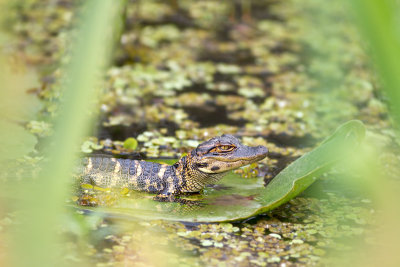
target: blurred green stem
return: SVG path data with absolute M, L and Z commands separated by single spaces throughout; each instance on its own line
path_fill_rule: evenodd
M 64 80 L 62 87 L 63 96 L 58 111 L 58 116 L 55 122 L 55 132 L 46 147 L 46 161 L 42 166 L 43 170 L 34 181 L 29 181 L 20 189 L 23 197 L 18 203 L 18 210 L 22 210 L 21 223 L 18 227 L 15 242 L 14 257 L 16 265 L 23 266 L 56 266 L 63 262 L 57 232 L 59 231 L 70 181 L 74 158 L 81 139 L 89 130 L 91 110 L 95 110 L 95 105 L 105 68 L 110 59 L 113 44 L 116 40 L 126 0 L 106 1 L 86 0 L 81 15 L 78 19 L 78 28 L 72 37 L 71 51 L 68 55 L 69 62 L 63 72 Z
M 392 116 L 396 121 L 398 127 L 400 124 L 400 62 L 400 15 L 398 1 L 390 0 L 354 0 L 352 6 L 359 22 L 359 27 L 364 35 L 369 44 L 371 53 L 383 82 L 383 88 L 389 99 Z
M 370 53 L 380 75 L 383 89 L 388 98 L 392 117 L 398 128 L 400 125 L 400 36 L 400 21 L 399 2 L 394 0 L 354 0 L 351 5 L 359 23 L 359 27 L 366 41 L 368 42 Z M 383 166 L 379 169 L 369 172 L 372 168 L 364 162 L 363 168 L 369 171 L 363 177 L 370 177 L 368 183 L 373 190 L 379 205 L 379 224 L 383 231 L 380 231 L 376 241 L 379 245 L 379 249 L 375 249 L 366 255 L 373 255 L 373 261 L 363 260 L 362 266 L 368 265 L 373 266 L 379 265 L 384 266 L 400 266 L 400 259 L 398 239 L 400 235 L 399 224 L 400 226 L 400 211 L 398 203 L 400 203 L 399 190 L 400 190 L 398 181 L 391 181 L 384 177 L 385 170 Z M 381 151 L 377 151 L 378 152 L 369 155 L 376 161 Z

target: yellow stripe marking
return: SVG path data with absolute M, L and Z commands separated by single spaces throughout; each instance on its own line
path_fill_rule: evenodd
M 169 185 L 168 192 L 170 193 L 174 193 L 174 189 L 175 189 L 173 182 L 173 179 L 170 175 L 167 179 L 167 181 Z
M 121 166 L 120 162 L 119 162 L 115 159 L 114 158 L 110 161 L 115 162 L 116 162 L 116 167 L 115 165 L 114 173 L 116 173 L 116 174 L 120 172 L 122 167 Z
M 86 168 L 86 173 L 88 173 L 92 170 L 93 166 L 92 160 L 90 157 L 88 160 L 88 164 Z
M 135 175 L 131 176 L 130 178 L 130 182 L 133 186 L 134 188 L 138 188 L 138 180 L 137 182 L 138 177 L 137 175 L 139 170 L 138 167 L 139 166 L 140 166 L 138 161 L 134 161 L 135 167 L 136 172 Z
M 161 179 L 162 179 L 164 175 L 167 168 L 167 165 L 163 165 L 160 169 L 158 173 L 158 177 Z
M 152 185 L 154 188 L 158 190 L 159 188 L 158 189 L 158 184 L 155 182 L 153 182 Z
M 137 164 L 136 175 L 135 175 L 137 178 L 141 176 L 142 172 L 142 168 L 139 162 L 137 162 Z M 136 166 L 136 163 L 135 164 Z

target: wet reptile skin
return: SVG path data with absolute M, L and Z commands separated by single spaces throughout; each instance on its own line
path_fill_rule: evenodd
M 198 192 L 207 185 L 214 183 L 220 179 L 229 171 L 260 160 L 266 157 L 268 151 L 266 147 L 262 146 L 254 147 L 245 146 L 235 137 L 231 135 L 224 135 L 210 139 L 202 143 L 188 154 L 173 165 L 169 165 L 143 161 L 124 159 L 94 157 L 90 158 L 84 158 L 79 171 L 81 183 L 90 184 L 105 188 L 113 187 L 120 188 L 126 188 L 153 193 L 157 193 L 163 196 L 177 195 L 188 192 Z

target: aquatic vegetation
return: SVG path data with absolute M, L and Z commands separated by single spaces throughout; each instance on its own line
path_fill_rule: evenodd
M 356 31 L 342 6 L 334 4 L 322 9 L 318 0 L 251 1 L 250 9 L 229 2 L 201 1 L 129 1 L 125 14 L 126 21 L 111 65 L 105 75 L 105 82 L 100 85 L 101 95 L 91 112 L 99 115 L 93 135 L 83 139 L 79 150 L 85 154 L 103 153 L 121 158 L 179 158 L 202 141 L 224 133 L 239 136 L 245 145 L 266 145 L 270 152 L 269 157 L 256 165 L 237 170 L 231 181 L 241 185 L 274 188 L 282 176 L 297 178 L 293 173 L 278 175 L 285 167 L 310 151 L 340 124 L 351 119 L 361 119 L 368 129 L 367 138 L 391 150 L 379 155 L 377 161 L 382 162 L 392 180 L 397 181 L 399 161 L 395 135 L 387 115 L 386 100 L 379 90 L 381 86 L 370 66 Z M 219 265 L 223 260 L 228 265 L 327 265 L 335 252 L 353 251 L 347 239 L 360 239 L 362 243 L 372 244 L 370 231 L 374 226 L 373 200 L 364 197 L 347 195 L 358 188 L 340 188 L 339 170 L 333 170 L 297 197 L 272 211 L 260 210 L 257 217 L 245 222 L 202 224 L 186 224 L 162 221 L 130 222 L 131 228 L 123 228 L 125 217 L 109 216 L 113 213 L 89 213 L 89 209 L 72 213 L 69 227 L 63 230 L 76 241 L 68 244 L 67 254 L 79 261 L 83 256 L 76 251 L 82 250 L 92 258 L 93 264 L 146 263 L 150 257 L 141 245 L 144 240 L 159 244 L 161 258 L 170 258 L 170 264 L 203 265 Z M 15 36 L 9 49 L 25 62 L 38 70 L 41 82 L 29 90 L 29 97 L 40 103 L 34 106 L 28 117 L 19 117 L 20 125 L 11 125 L 13 134 L 21 136 L 27 142 L 5 155 L 31 167 L 40 161 L 42 142 L 55 131 L 50 119 L 57 114 L 61 92 L 60 67 L 68 62 L 69 35 L 76 24 L 76 11 L 82 1 L 45 1 L 31 0 L 24 4 L 16 4 L 11 15 L 9 33 Z M 69 202 L 90 206 L 110 206 L 122 204 L 132 210 L 130 199 L 137 197 L 140 203 L 154 205 L 152 198 L 124 190 L 116 192 L 90 187 L 81 189 L 82 198 L 72 193 Z M 214 201 L 222 206 L 234 202 L 245 206 L 257 198 L 251 194 L 227 196 L 213 187 L 205 189 L 205 194 L 215 194 L 219 197 Z M 4 231 L 13 221 L 12 215 L 6 215 L 0 224 Z M 171 205 L 174 219 L 183 211 L 180 205 Z M 12 145 L 2 136 L 2 148 Z M 92 241 L 81 240 L 82 233 L 92 237 Z M 200 196 L 186 196 L 191 201 L 200 201 Z M 166 249 L 171 243 L 177 248 L 172 251 Z M 242 210 L 236 218 L 245 218 Z M 335 23 L 327 24 L 326 19 L 332 19 Z M 306 179 L 301 189 L 309 185 Z M 303 162 L 300 167 L 309 166 Z

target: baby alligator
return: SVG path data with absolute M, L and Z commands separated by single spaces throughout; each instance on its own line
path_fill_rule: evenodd
M 80 169 L 81 183 L 90 184 L 106 188 L 110 187 L 125 188 L 153 193 L 158 193 L 160 197 L 167 197 L 189 192 L 198 192 L 207 185 L 214 183 L 220 179 L 229 171 L 265 158 L 268 152 L 267 148 L 263 146 L 251 147 L 241 144 L 237 138 L 231 135 L 223 135 L 219 137 L 215 137 L 201 144 L 173 165 L 169 165 L 135 160 L 96 157 L 84 158 Z

